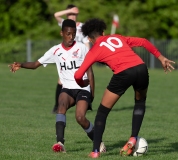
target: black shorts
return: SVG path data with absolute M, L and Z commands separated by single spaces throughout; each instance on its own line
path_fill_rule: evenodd
M 72 106 L 73 106 L 80 100 L 85 100 L 88 104 L 88 110 L 92 110 L 91 103 L 91 93 L 88 91 L 80 89 L 72 89 L 62 88 L 61 93 L 64 92 L 66 93 L 73 98 L 75 102 Z
M 148 87 L 149 83 L 149 76 L 147 66 L 145 64 L 141 64 L 127 69 L 117 74 L 114 74 L 111 79 L 109 85 L 107 87 L 108 90 L 114 93 L 119 95 L 120 96 L 125 93 L 126 90 L 131 86 L 133 86 L 134 90 L 138 90 L 137 91 L 146 89 Z

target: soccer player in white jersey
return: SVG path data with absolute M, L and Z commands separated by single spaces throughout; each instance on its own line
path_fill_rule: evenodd
M 89 49 L 83 43 L 74 41 L 76 31 L 76 25 L 74 21 L 69 19 L 63 21 L 61 35 L 63 39 L 62 43 L 54 46 L 45 53 L 41 58 L 34 62 L 25 62 L 23 63 L 15 62 L 9 65 L 11 72 L 15 72 L 21 68 L 31 69 L 35 69 L 43 65 L 45 66 L 50 63 L 56 63 L 57 68 L 60 79 L 63 85 L 63 87 L 59 96 L 59 102 L 56 117 L 56 131 L 57 143 L 53 145 L 53 150 L 56 152 L 66 152 L 64 145 L 64 132 L 66 124 L 66 113 L 69 108 L 76 105 L 76 109 L 75 116 L 78 123 L 84 130 L 87 134 L 89 138 L 93 141 L 93 132 L 94 132 L 92 123 L 85 117 L 86 113 L 89 108 L 89 104 L 91 103 L 91 96 L 95 97 L 94 96 L 94 77 L 91 66 L 83 76 L 84 83 L 89 81 L 90 85 L 86 86 L 87 87 L 82 88 L 76 83 L 74 78 L 74 74 L 78 69 L 81 65 Z M 103 142 L 101 142 L 100 148 L 100 152 L 104 152 L 106 150 Z
M 66 15 L 68 20 L 69 19 L 74 20 L 76 23 L 76 34 L 75 41 L 84 43 L 88 48 L 90 48 L 90 44 L 88 38 L 83 36 L 82 31 L 81 33 L 81 28 L 83 24 L 84 23 L 78 22 L 77 21 L 77 15 L 79 14 L 79 10 L 75 5 L 71 4 L 69 4 L 65 10 L 59 11 L 55 13 L 54 12 L 54 16 L 57 21 L 59 26 L 62 27 L 62 24 L 64 20 L 62 17 L 62 16 Z M 62 84 L 59 78 L 58 83 L 56 87 L 55 98 L 55 103 L 54 107 L 52 111 L 52 113 L 56 113 L 58 105 L 58 98 L 62 88 Z
M 71 19 L 75 21 L 76 23 L 76 34 L 75 41 L 81 42 L 87 45 L 87 46 L 89 45 L 89 41 L 87 37 L 84 37 L 81 31 L 81 28 L 83 24 L 82 22 L 78 22 L 77 19 L 78 13 L 79 15 L 79 10 L 75 5 L 71 4 L 69 4 L 66 9 L 66 10 L 59 11 L 55 13 L 54 12 L 54 16 L 57 21 L 59 26 L 62 27 L 62 24 L 64 20 L 62 17 L 62 16 L 66 15 L 67 17 L 67 19 Z

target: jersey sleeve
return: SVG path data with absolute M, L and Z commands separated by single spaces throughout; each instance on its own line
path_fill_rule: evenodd
M 86 44 L 84 43 L 89 43 L 88 37 L 84 37 L 82 40 L 83 43 Z
M 63 18 L 61 22 L 58 22 L 58 26 L 62 27 L 62 24 L 64 20 Z
M 123 37 L 128 45 L 131 47 L 143 47 L 151 53 L 156 57 L 159 57 L 161 54 L 155 46 L 146 39 L 145 38 L 131 37 Z
M 43 64 L 44 67 L 48 66 L 46 65 L 50 63 L 55 63 L 54 56 L 53 57 L 54 52 L 54 48 L 56 47 L 53 47 L 50 49 L 39 59 L 37 60 L 42 64 Z
M 89 68 L 95 61 L 95 58 L 91 55 L 94 54 L 90 51 L 89 51 L 86 56 L 82 64 L 79 69 L 75 72 L 74 77 L 78 85 L 79 83 L 80 87 L 83 83 L 83 79 L 82 78 L 85 73 Z
M 85 56 L 86 56 L 89 50 L 89 49 L 84 43 L 84 53 L 83 51 L 84 55 Z

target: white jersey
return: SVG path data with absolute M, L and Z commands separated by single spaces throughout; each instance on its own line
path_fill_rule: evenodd
M 78 25 L 76 27 L 76 34 L 75 41 L 85 43 L 89 43 L 89 41 L 87 37 L 84 37 L 81 31 L 81 28 L 83 24 L 84 23 L 78 22 Z M 63 18 L 60 24 L 59 22 L 58 24 L 61 28 L 62 26 L 62 24 L 64 20 Z
M 63 86 L 63 88 L 74 89 L 81 89 L 85 90 L 90 91 L 90 86 L 88 85 L 87 87 L 81 88 L 76 82 L 74 78 L 74 75 L 75 73 L 81 65 L 88 51 L 88 49 L 85 44 L 84 44 L 80 42 L 75 42 L 75 43 L 70 49 L 68 48 L 66 49 L 64 45 L 62 43 L 54 46 L 47 51 L 38 61 L 45 66 L 50 63 L 56 63 L 58 74 L 61 82 Z M 83 77 L 83 79 L 88 79 L 86 72 Z

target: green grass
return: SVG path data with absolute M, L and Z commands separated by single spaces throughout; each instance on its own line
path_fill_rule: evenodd
M 6 64 L 0 64 L 0 130 L 1 134 L 0 139 L 0 160 L 56 160 L 60 159 L 71 160 L 77 160 L 90 159 L 86 157 L 92 148 L 92 143 L 86 136 L 84 132 L 76 122 L 75 119 L 75 108 L 70 109 L 67 114 L 67 125 L 65 133 L 65 146 L 67 150 L 67 154 L 54 153 L 51 148 L 56 141 L 55 134 L 55 115 L 51 114 L 54 102 L 55 89 L 58 77 L 56 69 L 54 65 L 50 65 L 46 68 L 42 67 L 36 70 L 29 70 L 21 69 L 14 74 L 10 72 Z M 148 141 L 149 147 L 148 153 L 142 157 L 120 157 L 118 153 L 120 148 L 123 146 L 130 136 L 131 128 L 131 120 L 134 100 L 132 87 L 128 89 L 128 90 L 114 107 L 107 119 L 107 124 L 103 139 L 107 147 L 107 153 L 102 155 L 101 160 L 127 159 L 152 160 L 178 160 L 178 143 L 177 139 L 178 125 L 177 126 L 178 100 L 177 96 L 178 90 L 177 83 L 178 75 L 176 70 L 166 75 L 162 70 L 149 70 L 150 76 L 150 84 L 148 92 L 147 107 L 145 116 L 139 136 L 143 137 Z M 87 113 L 87 117 L 93 122 L 99 104 L 104 90 L 108 83 L 112 74 L 107 67 L 94 67 L 96 84 L 95 97 L 93 105 L 94 110 Z

